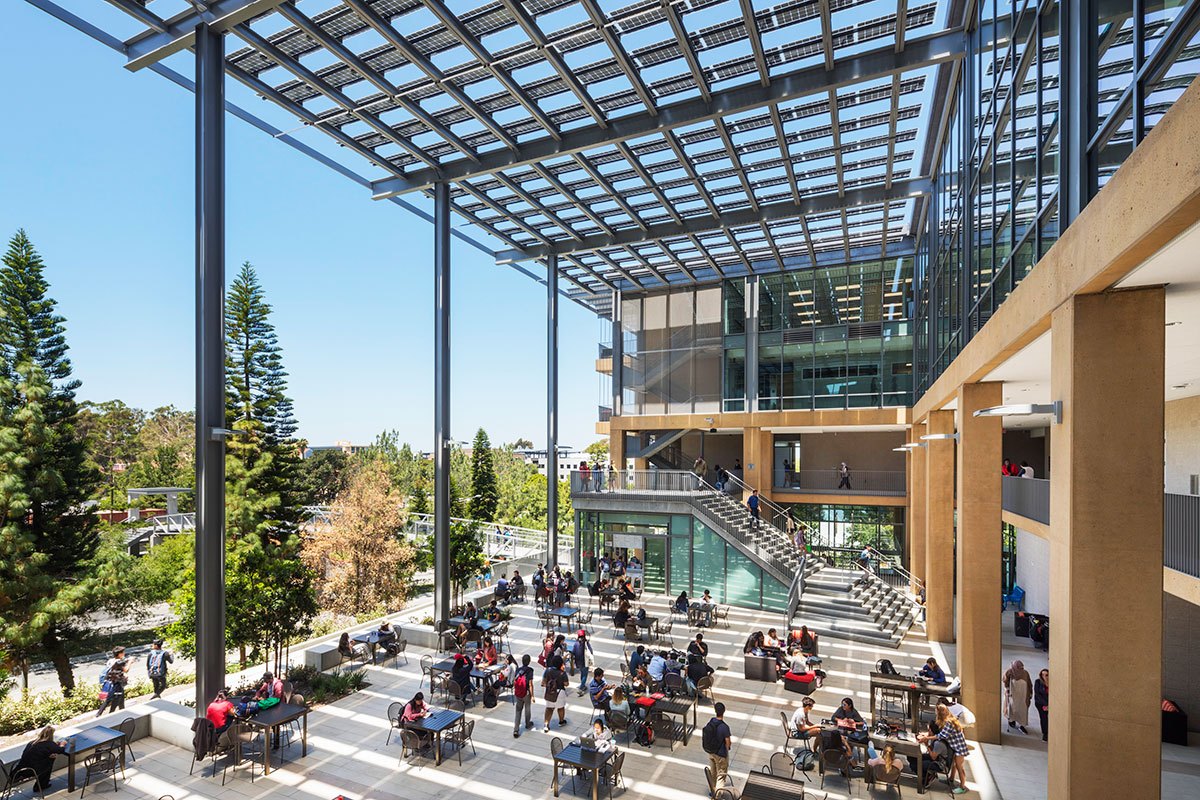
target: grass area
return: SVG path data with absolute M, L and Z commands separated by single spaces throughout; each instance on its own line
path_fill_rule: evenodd
M 111 632 L 106 629 L 86 630 L 74 638 L 67 641 L 67 649 L 69 656 L 73 658 L 111 652 L 113 647 L 120 645 L 128 648 L 150 644 L 158 635 L 158 627 L 148 627 Z

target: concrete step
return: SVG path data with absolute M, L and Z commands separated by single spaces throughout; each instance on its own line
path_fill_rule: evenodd
M 809 629 L 820 636 L 877 645 L 881 645 L 896 648 L 904 637 L 882 631 L 874 626 L 805 609 L 802 604 L 792 622 L 792 626 L 807 625 Z

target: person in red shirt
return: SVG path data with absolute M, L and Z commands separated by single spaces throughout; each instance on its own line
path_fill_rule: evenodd
M 206 716 L 215 728 L 214 734 L 218 737 L 227 730 L 236 716 L 236 710 L 234 704 L 228 700 L 226 691 L 220 691 L 213 702 L 208 705 L 206 712 Z

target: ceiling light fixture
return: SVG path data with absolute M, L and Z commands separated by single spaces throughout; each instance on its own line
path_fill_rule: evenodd
M 1062 401 L 1053 401 L 1052 403 L 1036 404 L 1008 404 L 979 409 L 974 412 L 973 416 L 977 417 L 998 416 L 1026 416 L 1042 414 L 1050 414 L 1054 416 L 1056 424 L 1062 424 Z

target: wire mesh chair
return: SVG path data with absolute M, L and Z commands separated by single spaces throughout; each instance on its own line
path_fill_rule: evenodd
M 401 730 L 403 726 L 401 719 L 404 705 L 398 701 L 390 703 L 387 712 L 387 716 L 389 723 L 389 731 L 387 740 L 385 746 L 390 744 L 390 737 L 394 731 Z
M 119 755 L 121 744 L 117 742 L 109 746 L 97 749 L 84 761 L 85 775 L 80 797 L 82 798 L 94 778 L 102 780 L 109 775 L 113 777 L 114 792 L 118 791 L 117 772 L 121 769 Z

